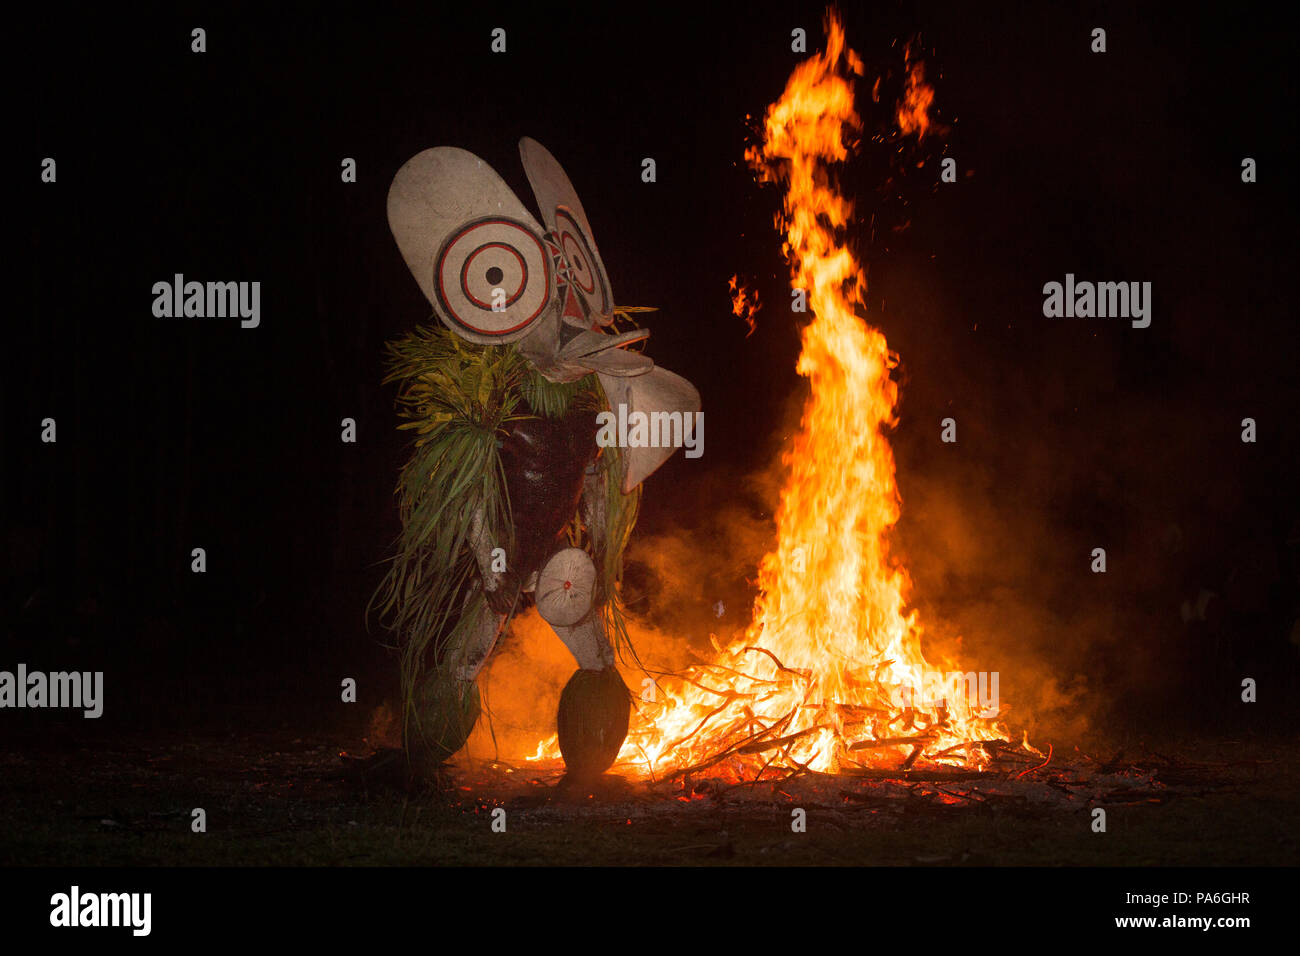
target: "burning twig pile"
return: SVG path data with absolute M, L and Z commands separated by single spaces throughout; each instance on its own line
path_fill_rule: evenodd
M 881 679 L 896 662 L 888 660 L 862 666 L 847 663 L 837 673 L 843 685 L 852 689 L 852 703 L 825 698 L 823 684 L 812 667 L 788 668 L 775 653 L 761 646 L 745 645 L 720 651 L 718 660 L 699 663 L 687 672 L 663 683 L 661 700 L 638 703 L 639 717 L 626 745 L 634 755 L 631 762 L 655 777 L 655 767 L 667 765 L 665 776 L 670 779 L 710 771 L 741 780 L 779 779 L 805 772 L 833 768 L 841 774 L 898 776 L 916 768 L 994 768 L 1012 763 L 1038 762 L 1040 753 L 1009 744 L 998 727 L 996 713 L 986 717 L 967 714 L 957 721 L 943 697 L 927 708 L 899 702 L 910 688 Z M 676 737 L 666 738 L 664 730 L 688 710 L 697 720 Z M 666 755 L 657 762 L 652 754 Z

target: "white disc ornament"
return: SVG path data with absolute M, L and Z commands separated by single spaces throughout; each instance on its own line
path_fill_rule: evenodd
M 548 561 L 539 574 L 535 593 L 539 614 L 549 623 L 560 626 L 571 626 L 580 621 L 592 607 L 595 587 L 596 571 L 592 561 L 585 551 L 577 548 L 569 548 L 558 552 Z

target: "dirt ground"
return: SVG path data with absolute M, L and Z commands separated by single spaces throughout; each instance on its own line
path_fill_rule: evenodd
M 1058 750 L 1048 768 L 953 779 L 868 779 L 820 776 L 727 788 L 709 780 L 648 784 L 608 775 L 591 790 L 568 786 L 557 772 L 483 765 L 452 768 L 438 786 L 406 787 L 382 772 L 360 770 L 371 751 L 362 740 L 285 731 L 196 736 L 143 733 L 106 742 L 73 736 L 11 739 L 0 746 L 0 865 L 608 865 L 1288 865 L 1296 862 L 1300 812 L 1296 799 L 1300 740 L 1219 740 L 1195 744 L 1137 742 L 1096 756 Z M 206 813 L 206 833 L 191 832 L 194 808 Z M 1096 807 L 1106 809 L 1106 831 L 1093 832 Z M 795 832 L 796 810 L 804 810 L 806 832 Z

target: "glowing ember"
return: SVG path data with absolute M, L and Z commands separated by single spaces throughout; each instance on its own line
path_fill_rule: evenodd
M 735 778 L 801 769 L 831 772 L 871 767 L 984 766 L 990 758 L 979 742 L 1008 739 L 997 722 L 996 685 L 984 701 L 950 682 L 938 691 L 936 675 L 957 671 L 926 662 L 916 613 L 905 610 L 909 576 L 889 556 L 886 538 L 901 513 L 893 455 L 884 433 L 894 425 L 898 388 L 889 375 L 897 360 L 880 331 L 864 323 L 866 281 L 861 266 L 839 232 L 852 223 L 852 203 L 834 190 L 825 164 L 848 158 L 844 134 L 861 131 L 850 75 L 863 72 L 837 18 L 827 14 L 827 50 L 799 65 L 765 118 L 765 141 L 745 154 L 760 181 L 786 184 L 784 208 L 777 220 L 792 269 L 792 288 L 806 290 L 812 321 L 804 328 L 797 371 L 811 383 L 800 432 L 783 461 L 789 470 L 777 515 L 778 545 L 760 563 L 760 594 L 744 637 L 718 649 L 715 661 L 661 682 L 654 701 L 638 701 L 633 727 L 614 770 L 654 776 L 691 769 Z M 924 134 L 932 95 L 917 65 L 896 118 L 904 130 Z M 554 738 L 540 745 L 534 759 L 557 757 Z
M 729 288 L 732 300 L 733 314 L 743 319 L 748 327 L 746 338 L 756 330 L 755 316 L 761 307 L 761 301 L 757 291 L 749 288 L 736 274 L 729 279 Z

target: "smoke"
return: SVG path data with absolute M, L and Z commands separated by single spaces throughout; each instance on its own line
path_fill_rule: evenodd
M 539 742 L 554 731 L 556 711 L 563 686 L 576 667 L 572 657 L 533 606 L 512 621 L 478 680 L 483 714 L 467 744 L 465 754 L 478 759 L 501 759 L 514 763 L 534 753 Z
M 620 649 L 619 669 L 635 700 L 649 690 L 647 683 L 714 656 L 713 639 L 723 645 L 744 632 L 750 621 L 759 560 L 775 543 L 774 515 L 784 474 L 779 453 L 798 425 L 801 396 L 791 396 L 764 466 L 748 474 L 718 466 L 690 481 L 673 485 L 669 521 L 642 520 L 635 530 L 625 556 L 624 598 L 630 647 Z M 468 742 L 464 754 L 477 759 L 501 759 L 514 763 L 534 754 L 539 743 L 553 735 L 560 693 L 577 667 L 570 653 L 532 607 L 515 619 L 479 678 L 485 714 Z M 669 491 L 654 475 L 647 481 L 646 497 Z
M 533 606 L 514 618 L 478 681 L 484 714 L 467 743 L 463 755 L 475 759 L 520 763 L 535 754 L 539 744 L 555 734 L 557 710 L 564 685 L 577 669 L 574 658 Z M 635 655 L 625 650 L 617 667 L 635 700 L 653 691 L 651 683 L 660 675 L 677 671 L 691 663 L 689 643 L 630 614 L 626 622 Z
M 1281 378 L 1250 370 L 1258 350 L 1231 336 L 1206 336 L 1190 319 L 1237 295 L 1230 282 L 1216 275 L 1190 286 L 1152 270 L 1165 299 L 1151 329 L 1051 322 L 1035 314 L 1039 284 L 1023 279 L 1030 301 L 1003 309 L 982 262 L 935 283 L 932 268 L 894 265 L 876 280 L 881 295 L 906 310 L 877 316 L 905 362 L 899 428 L 893 436 L 903 508 L 893 547 L 913 577 L 913 598 L 934 644 L 958 647 L 966 669 L 998 670 L 1010 724 L 1066 742 L 1091 734 L 1110 737 L 1184 728 L 1196 721 L 1225 730 L 1241 717 L 1239 678 L 1286 665 L 1285 633 L 1294 617 L 1294 585 L 1284 579 L 1296 550 L 1286 542 L 1298 510 L 1281 477 L 1295 467 L 1242 441 L 1242 418 L 1256 408 L 1278 423 L 1277 447 L 1285 447 L 1295 426 L 1274 414 L 1283 404 Z M 941 421 L 956 421 L 957 442 L 941 442 Z M 1097 548 L 1105 551 L 1105 572 L 1095 571 Z
M 1044 738 L 1077 743 L 1091 732 L 1102 703 L 1099 682 L 1088 657 L 1114 637 L 1114 616 L 1062 592 L 1061 580 L 1082 581 L 1082 575 L 1062 574 L 1051 552 L 1052 535 L 1024 500 L 1012 501 L 999 490 L 994 472 L 987 469 L 963 474 L 960 479 L 934 466 L 904 473 L 901 464 L 899 480 L 904 496 L 903 516 L 892 541 L 894 554 L 908 569 L 912 583 L 910 599 L 919 613 L 927 660 L 950 660 L 956 670 L 998 672 L 1005 725 L 1017 736 L 1024 731 L 1040 746 Z M 1086 574 L 1086 551 L 1081 561 Z

